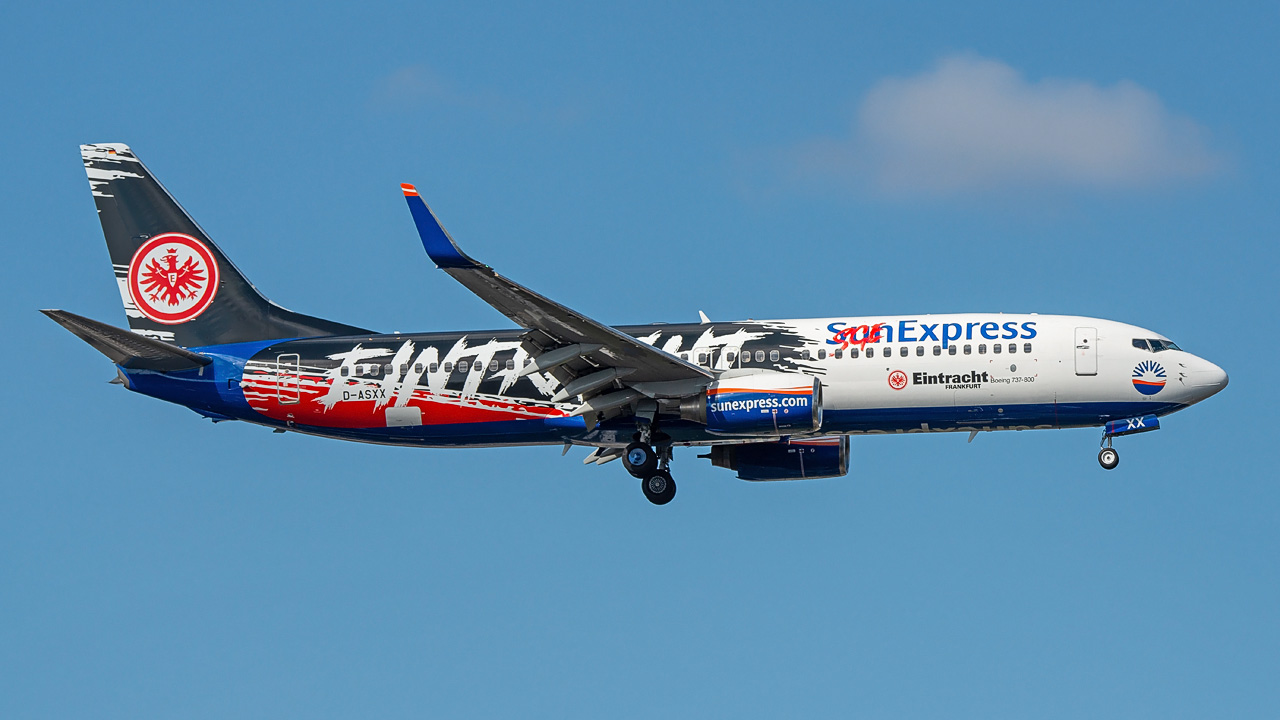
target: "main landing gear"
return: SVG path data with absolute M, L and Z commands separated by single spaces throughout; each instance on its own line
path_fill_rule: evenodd
M 647 424 L 636 433 L 634 441 L 626 447 L 623 457 L 623 463 L 629 473 L 641 481 L 641 488 L 646 498 L 655 505 L 665 505 L 674 498 L 676 491 L 676 484 L 670 473 L 669 468 L 672 452 L 668 437 L 664 435 L 651 436 Z M 652 443 L 653 439 L 658 441 L 657 449 Z

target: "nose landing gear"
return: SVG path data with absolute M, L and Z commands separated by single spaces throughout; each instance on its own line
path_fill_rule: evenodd
M 1105 447 L 1100 450 L 1098 457 L 1099 462 L 1102 467 L 1107 470 L 1111 470 L 1118 466 L 1119 462 L 1119 456 L 1117 451 L 1111 447 Z
M 1098 458 L 1100 465 L 1107 470 L 1111 470 L 1119 465 L 1119 453 L 1112 447 L 1112 441 L 1114 437 L 1136 434 L 1158 430 L 1160 426 L 1158 417 L 1154 415 L 1140 416 L 1107 422 L 1103 428 L 1102 448 L 1099 453 Z

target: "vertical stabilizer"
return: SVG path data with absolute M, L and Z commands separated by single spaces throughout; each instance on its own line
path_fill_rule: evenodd
M 363 329 L 289 311 L 270 302 L 258 292 L 124 144 L 81 145 L 82 156 L 108 248 L 129 326 L 135 333 L 189 347 L 272 339 L 367 333 Z

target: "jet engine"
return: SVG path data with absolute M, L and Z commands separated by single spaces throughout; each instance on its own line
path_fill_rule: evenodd
M 822 418 L 821 381 L 811 376 L 795 373 L 764 372 L 721 379 L 708 386 L 706 390 L 698 395 L 682 400 L 680 407 L 681 417 L 705 424 L 709 432 L 732 435 L 782 435 L 813 432 L 821 428 Z
M 837 477 L 845 475 L 848 469 L 849 445 L 848 435 L 785 441 L 713 446 L 709 454 L 700 456 L 711 460 L 713 465 L 737 471 L 740 479 L 752 481 L 774 481 Z

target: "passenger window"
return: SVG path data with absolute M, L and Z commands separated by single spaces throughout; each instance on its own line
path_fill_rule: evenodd
M 941 346 L 937 345 L 933 346 L 933 355 L 936 356 L 940 356 L 941 354 Z
M 395 374 L 395 365 L 388 363 L 383 367 L 383 371 L 385 375 L 390 375 Z
M 957 346 L 952 345 L 948 347 L 948 354 L 951 355 L 956 355 L 957 351 Z
M 344 366 L 340 368 L 340 376 L 344 377 L 348 377 L 350 372 L 348 367 Z
M 833 356 L 835 359 L 839 359 L 843 357 L 843 352 L 841 349 L 837 349 L 833 351 Z
M 443 367 L 445 373 L 451 373 L 454 368 L 454 364 L 451 362 L 445 362 Z
M 1011 354 L 1015 354 L 1017 350 L 1017 346 L 1016 343 L 1008 343 L 1008 352 Z
M 473 362 L 472 369 L 475 373 L 483 370 L 484 366 L 481 361 L 477 359 Z
M 765 352 L 762 350 L 756 350 L 755 353 L 755 362 L 763 362 L 765 358 Z
M 924 345 L 916 346 L 916 355 L 919 357 L 924 356 L 925 352 Z
M 987 347 L 985 343 L 978 345 L 978 354 L 982 355 L 987 353 Z
M 887 358 L 892 357 L 892 347 L 883 347 L 881 353 L 882 357 L 886 357 Z
M 492 372 L 496 372 L 500 367 L 499 363 L 497 359 L 492 359 L 489 364 L 489 370 Z
M 526 357 L 523 362 L 523 365 L 527 367 L 528 366 L 533 362 L 532 358 L 528 357 Z
M 1146 340 L 1142 339 L 1133 339 L 1132 342 L 1133 347 L 1137 349 L 1146 351 L 1150 351 L 1149 347 Z
M 769 352 L 769 357 L 770 361 L 775 362 L 780 361 L 780 354 L 778 350 L 773 350 Z
M 433 374 L 439 371 L 439 364 L 436 362 L 432 362 L 429 366 L 429 372 Z
M 736 360 L 736 353 L 732 352 L 728 352 L 726 355 L 726 360 L 727 364 L 732 365 Z
M 708 362 L 708 353 L 699 353 L 697 362 L 701 365 L 706 365 Z
M 852 358 L 858 358 L 860 352 L 858 348 L 854 347 L 849 349 L 851 359 Z
M 993 354 L 1000 354 L 1002 351 L 1002 345 L 998 343 L 994 343 L 992 347 Z
M 866 347 L 866 358 L 873 358 L 875 355 L 875 347 Z
M 818 359 L 821 360 L 825 359 L 827 356 L 827 351 L 824 349 L 819 349 L 817 355 Z
M 409 364 L 405 363 L 400 365 L 400 373 L 403 374 L 407 374 L 408 372 Z
M 806 361 L 810 359 L 810 352 L 807 348 L 800 350 L 800 358 Z M 825 351 L 819 350 L 819 359 L 822 359 L 824 352 Z
M 515 363 L 514 359 L 508 359 L 505 364 L 506 370 L 510 371 L 515 369 Z
M 420 374 L 424 372 L 424 367 L 422 363 L 414 363 L 414 373 Z
M 1031 343 L 1024 343 L 1023 348 L 1023 352 L 1028 354 L 1032 352 L 1032 347 Z
M 900 357 L 908 357 L 909 351 L 909 346 L 901 346 L 900 351 Z
M 965 355 L 969 355 L 972 354 L 972 346 L 967 344 L 965 344 L 963 350 Z
M 689 354 L 687 353 L 681 353 L 679 357 L 682 361 L 683 360 L 687 361 L 689 358 Z

